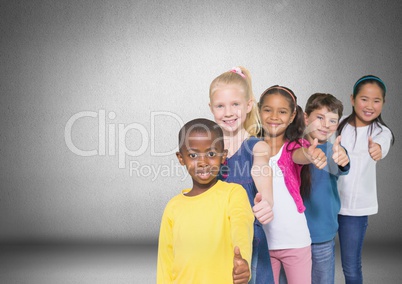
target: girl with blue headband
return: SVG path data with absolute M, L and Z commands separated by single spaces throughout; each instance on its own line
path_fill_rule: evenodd
M 350 100 L 353 108 L 352 113 L 339 124 L 338 131 L 342 137 L 342 144 L 348 152 L 351 166 L 349 174 L 339 177 L 338 187 L 341 203 L 341 207 L 338 217 L 339 226 L 338 233 L 340 245 L 342 266 L 346 284 L 354 284 L 363 283 L 361 263 L 362 248 L 368 222 L 368 216 L 378 213 L 376 181 L 376 162 L 385 157 L 394 141 L 394 135 L 384 122 L 381 116 L 382 109 L 385 101 L 386 87 L 381 79 L 372 75 L 365 75 L 355 83 Z

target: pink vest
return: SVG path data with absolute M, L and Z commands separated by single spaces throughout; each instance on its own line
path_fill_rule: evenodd
M 295 202 L 297 209 L 299 213 L 303 213 L 306 209 L 303 202 L 300 192 L 301 176 L 300 176 L 303 165 L 301 165 L 294 163 L 292 157 L 293 151 L 301 147 L 300 145 L 295 142 L 291 142 L 287 141 L 283 146 L 282 154 L 277 163 L 279 167 L 282 171 L 284 176 L 284 180 L 290 194 Z M 305 147 L 309 147 L 310 145 L 308 141 L 304 139 L 300 139 L 299 142 Z

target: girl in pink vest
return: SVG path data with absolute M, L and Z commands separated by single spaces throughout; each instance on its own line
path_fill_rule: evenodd
M 304 212 L 305 208 L 300 193 L 300 186 L 309 186 L 309 180 L 308 167 L 304 167 L 302 175 L 303 165 L 312 163 L 321 170 L 327 164 L 325 152 L 316 147 L 319 141 L 315 140 L 311 146 L 308 141 L 301 138 L 305 129 L 303 110 L 297 104 L 297 99 L 294 93 L 288 88 L 276 85 L 265 90 L 262 94 L 258 105 L 263 129 L 261 135 L 271 148 L 271 157 L 269 163 L 273 173 L 273 191 L 274 205 L 273 210 L 274 218 L 270 223 L 263 225 L 269 245 L 269 250 L 275 283 L 279 283 L 280 267 L 283 266 L 289 284 L 302 283 L 311 283 L 311 270 L 312 266 L 311 255 L 311 239 Z

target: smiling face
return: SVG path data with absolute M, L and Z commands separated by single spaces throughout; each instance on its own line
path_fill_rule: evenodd
M 351 102 L 353 107 L 356 114 L 356 127 L 366 126 L 368 125 L 381 114 L 382 109 L 384 102 L 383 92 L 381 88 L 376 84 L 371 83 L 367 83 L 361 87 L 359 91 L 355 97 L 351 96 Z
M 179 160 L 180 164 L 186 166 L 188 172 L 192 178 L 193 182 L 193 188 L 191 192 L 195 195 L 207 190 L 217 182 L 217 177 L 221 165 L 226 158 L 227 151 L 223 149 L 223 141 L 216 136 L 213 132 L 199 131 L 192 131 L 187 136 L 184 144 L 176 154 Z
M 306 131 L 306 135 L 307 139 L 311 142 L 317 137 L 319 144 L 325 143 L 332 134 L 336 131 L 339 121 L 339 117 L 338 113 L 331 112 L 327 107 L 321 107 L 323 108 L 313 110 L 309 115 L 305 114 L 306 125 L 307 125 Z
M 245 122 L 248 114 L 252 108 L 252 100 L 246 100 L 246 96 L 244 90 L 240 85 L 234 84 L 224 84 L 217 87 L 211 95 L 210 106 L 211 111 L 214 117 L 215 122 L 221 127 L 226 134 L 231 133 L 236 133 L 243 128 Z
M 266 136 L 271 137 L 275 137 L 284 136 L 286 130 L 288 126 L 293 120 L 295 116 L 295 112 L 291 108 L 289 101 L 282 95 L 278 93 L 265 95 L 263 102 L 260 105 L 260 115 L 262 123 L 263 128 Z

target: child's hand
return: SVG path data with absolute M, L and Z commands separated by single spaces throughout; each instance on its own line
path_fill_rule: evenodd
M 382 154 L 381 147 L 380 145 L 374 142 L 373 141 L 371 136 L 370 135 L 368 140 L 369 146 L 368 144 L 369 149 L 368 150 L 371 157 L 374 161 L 377 161 L 381 159 L 382 158 Z
M 346 166 L 349 162 L 349 159 L 344 148 L 340 145 L 341 140 L 341 136 L 338 136 L 335 141 L 332 148 L 333 152 L 333 153 L 332 157 L 336 164 L 337 164 L 342 167 Z
M 262 197 L 261 193 L 258 192 L 255 197 L 254 200 L 254 205 L 252 209 L 253 209 L 254 214 L 258 221 L 262 224 L 266 224 L 273 220 L 273 213 L 272 208 L 268 202 L 267 200 L 263 200 Z
M 313 142 L 307 150 L 307 153 L 312 164 L 313 164 L 319 169 L 323 169 L 327 164 L 327 159 L 325 154 L 321 149 L 317 148 L 318 143 L 318 139 L 316 137 Z
M 244 259 L 242 258 L 239 247 L 235 246 L 234 250 L 233 267 L 232 275 L 233 281 L 234 284 L 247 284 L 249 280 L 250 276 L 250 272 L 248 262 Z

